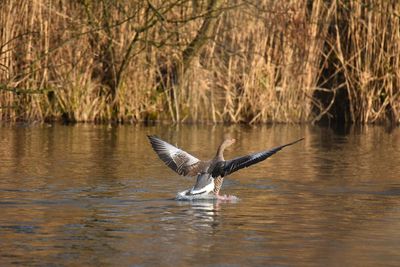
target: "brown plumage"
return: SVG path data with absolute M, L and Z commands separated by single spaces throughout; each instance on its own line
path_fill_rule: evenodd
M 233 160 L 225 160 L 223 154 L 226 148 L 235 143 L 235 139 L 225 139 L 218 148 L 216 155 L 211 160 L 203 161 L 180 149 L 166 142 L 155 136 L 148 136 L 151 144 L 154 150 L 160 158 L 166 165 L 179 174 L 185 176 L 197 176 L 196 185 L 186 194 L 208 194 L 213 191 L 218 196 L 223 182 L 224 176 L 228 175 L 240 169 L 245 168 L 262 161 L 271 156 L 283 148 L 303 140 L 303 138 L 288 144 L 283 145 L 267 150 L 232 159 Z

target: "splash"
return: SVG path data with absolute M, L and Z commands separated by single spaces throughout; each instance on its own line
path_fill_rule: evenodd
M 179 201 L 218 201 L 235 202 L 239 201 L 239 198 L 235 196 L 231 195 L 221 195 L 217 197 L 216 195 L 212 193 L 205 195 L 200 195 L 202 194 L 196 195 L 187 195 L 188 190 L 184 190 L 186 191 L 178 192 L 175 199 Z

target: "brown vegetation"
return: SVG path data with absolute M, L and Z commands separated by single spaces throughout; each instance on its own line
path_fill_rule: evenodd
M 154 120 L 263 123 L 264 122 L 292 122 L 328 120 L 363 123 L 388 121 L 398 123 L 400 119 L 400 3 L 396 1 L 333 1 L 314 0 L 269 1 L 175 0 L 164 1 L 68 0 L 55 1 L 45 0 L 2 0 L 0 4 L 0 120 L 46 120 L 134 122 Z

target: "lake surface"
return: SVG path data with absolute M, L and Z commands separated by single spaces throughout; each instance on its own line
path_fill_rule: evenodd
M 357 127 L 336 130 L 306 125 L 247 126 L 169 125 L 144 126 L 54 125 L 21 125 L 0 125 L 0 266 L 18 265 L 29 266 L 356 266 L 398 266 L 400 261 L 400 128 L 388 129 L 384 127 Z M 226 159 L 277 146 L 305 136 L 304 141 L 279 152 L 264 162 L 238 172 L 226 178 L 221 193 L 238 196 L 239 202 L 181 202 L 174 200 L 176 193 L 191 187 L 194 180 L 178 176 L 161 162 L 152 150 L 146 138 L 146 134 L 156 134 L 202 159 L 210 158 L 223 138 L 228 135 L 237 139 L 237 143 L 226 151 Z

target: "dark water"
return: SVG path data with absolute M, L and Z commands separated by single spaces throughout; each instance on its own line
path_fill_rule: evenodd
M 3 126 L 0 131 L 0 265 L 53 266 L 273 266 L 398 266 L 400 261 L 400 130 L 380 127 L 352 128 L 338 131 L 310 126 L 158 126 L 151 127 L 125 126 L 114 127 L 85 125 L 67 126 Z M 200 202 L 180 202 L 173 200 L 176 192 L 189 188 L 193 181 L 174 174 L 154 154 L 147 141 L 146 134 L 156 134 L 201 158 L 211 157 L 224 135 L 228 134 L 239 141 L 225 154 L 228 158 L 286 143 L 304 136 L 306 141 L 285 149 L 264 162 L 236 173 L 226 179 L 222 193 L 235 195 L 241 199 L 236 203 Z

